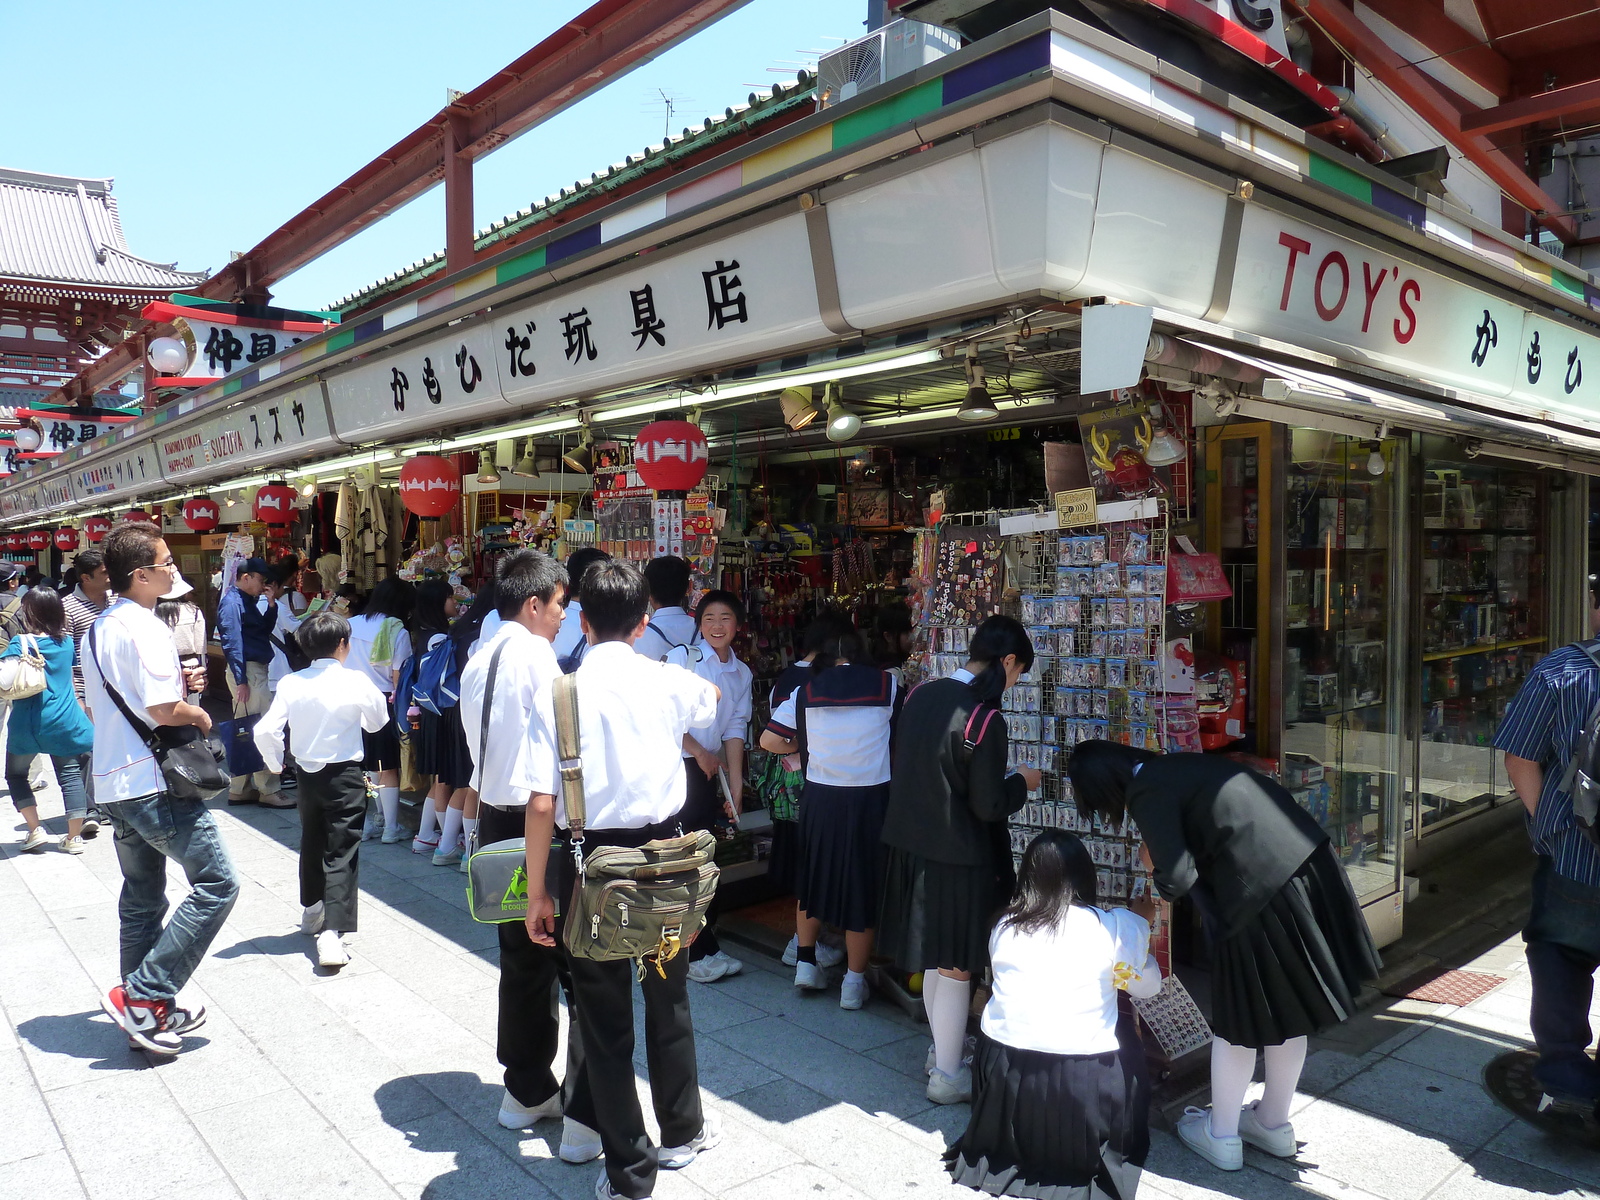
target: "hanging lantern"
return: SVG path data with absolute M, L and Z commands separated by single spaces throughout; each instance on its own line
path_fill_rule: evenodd
M 70 527 L 63 527 L 56 530 L 54 534 L 54 543 L 57 549 L 66 552 L 74 551 L 78 548 L 79 540 L 78 530 Z
M 19 533 L 14 533 L 6 536 L 3 540 L 3 544 L 5 549 L 13 551 L 18 551 L 26 548 L 27 540 L 25 536 Z
M 155 523 L 155 519 L 148 511 L 141 509 L 132 509 L 123 515 L 120 519 L 125 521 L 138 522 Z
M 644 427 L 638 434 L 634 448 L 635 470 L 646 485 L 659 491 L 687 491 L 703 480 L 709 465 L 709 448 L 704 434 L 698 426 L 686 421 L 669 420 L 654 422 Z
M 294 510 L 296 495 L 295 490 L 282 483 L 270 483 L 257 489 L 253 510 L 255 519 L 269 525 L 284 526 L 293 524 L 295 520 Z
M 36 551 L 46 550 L 50 547 L 52 538 L 50 532 L 45 530 L 34 530 L 27 535 L 27 547 Z
M 208 497 L 192 497 L 184 502 L 182 511 L 185 524 L 190 531 L 203 533 L 216 529 L 220 520 L 220 511 L 216 502 Z
M 90 543 L 98 543 L 110 529 L 112 523 L 103 516 L 88 517 L 84 522 L 84 531 Z
M 460 471 L 450 459 L 433 455 L 419 455 L 410 459 L 402 469 L 399 478 L 399 490 L 402 502 L 407 510 L 423 517 L 438 517 L 450 512 L 458 503 L 462 492 Z

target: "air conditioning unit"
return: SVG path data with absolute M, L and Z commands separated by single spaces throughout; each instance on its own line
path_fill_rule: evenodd
M 818 68 L 818 107 L 825 108 L 849 100 L 861 92 L 936 61 L 960 48 L 960 34 L 943 27 L 906 19 L 898 19 L 821 57 Z

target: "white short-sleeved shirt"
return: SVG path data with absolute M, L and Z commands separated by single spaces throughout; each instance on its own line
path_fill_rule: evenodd
M 709 646 L 702 646 L 698 661 L 691 665 L 686 660 L 688 656 L 683 650 L 675 650 L 668 655 L 666 662 L 686 667 L 721 690 L 715 718 L 704 725 L 692 727 L 688 733 L 703 747 L 717 753 L 725 740 L 746 738 L 752 710 L 752 673 L 749 667 L 730 652 L 728 662 L 723 662 Z
M 993 1039 L 1014 1048 L 1063 1055 L 1095 1055 L 1117 1050 L 1117 989 L 1141 997 L 1154 995 L 1162 985 L 1159 969 L 1149 951 L 1149 925 L 1143 918 L 1125 909 L 1103 909 L 1072 904 L 1052 930 L 1022 934 L 1004 923 L 997 926 L 990 939 L 994 989 L 981 1017 L 982 1030 Z
M 371 659 L 372 649 L 382 621 L 390 619 L 373 614 L 356 616 L 350 619 L 350 651 L 345 664 L 349 669 L 363 671 L 386 696 L 392 695 L 394 688 L 392 672 L 401 669 L 412 654 L 409 633 L 402 627 L 394 635 L 392 656 L 387 663 L 374 663 Z
M 292 672 L 286 653 L 275 644 L 285 639 L 285 634 L 294 632 L 303 620 L 293 612 L 289 598 L 285 596 L 277 599 L 278 615 L 271 637 L 273 645 L 273 656 L 268 669 L 268 687 L 274 691 L 281 681 Z M 257 606 L 265 613 L 268 602 L 263 597 Z
M 504 624 L 504 620 L 495 609 L 491 609 L 480 624 L 478 638 L 468 650 L 468 659 L 475 657 L 480 651 L 485 646 L 493 639 Z
M 266 713 L 259 720 L 252 736 L 270 771 L 281 771 L 286 725 L 298 766 L 315 772 L 331 763 L 361 762 L 364 750 L 362 732 L 377 733 L 389 722 L 388 704 L 364 672 L 352 671 L 332 657 L 315 660 L 309 668 L 284 676 Z
M 149 714 L 149 707 L 184 700 L 185 683 L 171 629 L 150 610 L 129 599 L 116 598 L 92 625 L 93 653 L 87 639 L 82 654 L 86 694 L 94 725 L 93 772 L 95 802 L 103 804 L 151 796 L 162 790 L 163 780 L 154 756 L 145 741 L 158 722 Z M 134 714 L 148 722 L 148 728 L 136 731 L 112 701 L 104 686 L 108 680 Z
M 804 772 L 807 781 L 837 787 L 864 787 L 886 783 L 890 780 L 892 724 L 896 709 L 897 686 L 892 676 L 875 668 L 836 666 L 795 690 L 772 712 L 768 728 L 792 741 L 798 734 L 797 709 L 802 694 L 808 695 L 805 717 Z
M 686 801 L 686 779 L 681 763 L 682 738 L 694 724 L 704 725 L 715 718 L 718 698 L 711 684 L 679 666 L 652 662 L 634 653 L 625 642 L 607 641 L 591 648 L 576 672 L 581 756 L 583 760 L 587 826 L 592 829 L 633 829 L 665 821 L 681 811 Z M 539 691 L 528 727 L 530 745 L 523 770 L 511 779 L 512 786 L 527 792 L 555 795 L 556 824 L 568 826 L 560 785 L 552 680 Z
M 561 673 L 551 643 L 515 621 L 503 622 L 493 638 L 483 644 L 483 652 L 472 657 L 461 673 L 459 710 L 474 768 L 471 784 L 478 791 L 483 802 L 502 808 L 526 806 L 529 791 L 511 786 L 511 779 L 528 773 L 524 761 L 530 750 L 528 727 L 538 692 Z M 489 670 L 498 649 L 500 656 L 486 740 L 482 724 L 483 705 Z M 479 763 L 480 747 L 484 750 L 484 761 Z
M 693 615 L 679 606 L 659 608 L 650 614 L 648 627 L 634 644 L 634 652 L 655 661 L 663 661 L 674 647 L 694 644 L 698 639 L 698 627 Z

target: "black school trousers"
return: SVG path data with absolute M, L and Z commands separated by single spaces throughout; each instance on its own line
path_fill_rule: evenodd
M 559 1019 L 561 996 L 566 995 L 570 1016 L 573 1012 L 573 987 L 565 953 L 559 947 L 549 948 L 532 943 L 522 920 L 497 925 L 500 956 L 500 977 L 498 993 L 497 1057 L 504 1069 L 504 1086 L 518 1102 L 531 1108 L 544 1102 L 561 1089 L 565 1107 L 572 1105 L 574 1089 L 582 1077 L 582 1039 L 577 1021 L 570 1019 L 564 1083 L 558 1082 L 553 1069 L 559 1046 Z M 478 845 L 525 836 L 525 809 L 500 808 L 482 802 L 479 813 Z
M 568 956 L 584 1050 L 583 1079 L 567 1109 L 567 1115 L 597 1130 L 604 1146 L 606 1175 L 618 1195 L 634 1200 L 652 1196 L 657 1172 L 657 1151 L 646 1130 L 636 1088 L 633 1057 L 635 1043 L 632 997 L 637 968 L 632 960 L 597 962 Z M 680 952 L 660 971 L 648 963 L 642 981 L 646 1058 L 653 1105 L 664 1147 L 684 1146 L 701 1133 L 704 1122 L 687 986 L 688 952 Z M 589 830 L 585 841 L 590 850 L 601 845 L 639 845 L 656 838 L 678 836 L 681 821 L 676 816 L 666 823 L 635 830 Z M 561 896 L 569 896 L 576 871 L 569 848 L 561 854 Z
M 300 896 L 303 908 L 322 902 L 324 906 L 324 929 L 350 933 L 357 929 L 358 883 L 358 857 L 366 805 L 366 784 L 361 762 L 328 763 L 315 770 L 300 768 L 298 790 L 298 809 L 302 824 L 299 860 Z

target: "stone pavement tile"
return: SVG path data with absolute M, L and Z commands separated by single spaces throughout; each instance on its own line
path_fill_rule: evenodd
M 58 1147 L 55 1151 L 35 1154 L 13 1160 L 6 1158 L 5 1147 L 0 1147 L 0 1196 L 11 1198 L 26 1197 L 30 1200 L 84 1200 L 87 1196 L 73 1163 L 65 1150 Z
M 926 1083 L 927 1076 L 924 1070 L 928 1049 L 931 1042 L 931 1035 L 924 1031 L 866 1051 L 867 1057 L 905 1075 L 914 1082 Z
M 714 1196 L 723 1196 L 732 1190 L 781 1168 L 799 1164 L 804 1160 L 793 1148 L 775 1140 L 768 1133 L 763 1122 L 752 1120 L 749 1114 L 735 1102 L 727 1103 L 711 1100 L 707 1107 L 716 1111 L 722 1123 L 721 1139 L 716 1147 L 697 1156 L 695 1162 L 678 1174 Z
M 380 972 L 337 981 L 335 985 L 316 989 L 315 996 L 344 1019 L 371 1044 L 410 1072 L 446 1069 L 497 1070 L 492 1047 L 451 1020 L 446 1011 L 419 996 L 397 980 Z
M 61 1139 L 48 1111 L 41 1101 L 33 1076 L 19 1046 L 0 1050 L 0 1120 L 4 1120 L 4 1136 L 0 1138 L 0 1166 L 63 1150 Z M 0 1186 L 0 1195 L 25 1195 L 22 1191 L 7 1192 Z
M 1548 1136 L 1541 1130 L 1522 1120 L 1514 1120 L 1511 1124 L 1491 1141 L 1486 1148 L 1488 1152 L 1551 1172 L 1586 1186 L 1591 1194 L 1600 1193 L 1600 1154 L 1573 1142 Z
M 65 993 L 97 1004 L 99 992 L 78 958 L 51 927 L 32 929 L 26 941 L 19 941 L 3 948 L 5 970 L 0 975 L 0 1000 L 15 1012 L 17 1006 L 57 1003 Z
M 922 1089 L 904 1075 L 782 1019 L 771 1017 L 720 1031 L 718 1040 L 781 1074 L 829 1098 L 856 1105 L 867 1112 L 885 1112 L 893 1116 L 909 1117 L 930 1107 Z
M 364 855 L 363 872 L 370 862 L 391 875 L 414 883 L 418 880 L 445 871 L 443 867 L 434 867 L 430 856 L 410 853 L 409 842 L 383 847 L 380 842 L 372 841 L 363 844 Z M 464 888 L 465 879 L 458 874 Z
M 1523 1045 L 1523 1041 L 1487 1031 L 1455 1025 L 1446 1020 L 1396 1050 L 1394 1058 L 1444 1073 L 1473 1084 L 1481 1084 L 1483 1068 L 1489 1061 Z
M 899 1041 L 914 1029 L 897 1007 L 885 999 L 875 998 L 862 1010 L 850 1012 L 839 1009 L 839 991 L 831 988 L 826 991 L 803 993 L 791 988 L 788 1003 L 776 1013 L 792 1024 L 817 1034 L 851 1050 L 864 1051 Z
M 690 983 L 688 987 L 689 1006 L 696 1030 L 710 1033 L 750 1021 L 760 1019 L 768 1013 L 731 995 L 723 989 L 726 979 L 710 984 Z
M 507 1153 L 453 1112 L 442 1110 L 416 1120 L 396 1118 L 385 1126 L 365 1131 L 353 1140 L 355 1146 L 401 1196 L 413 1200 L 426 1196 L 428 1200 L 534 1200 L 544 1192 L 529 1176 L 515 1156 Z
M 359 880 L 363 902 L 369 898 L 390 906 L 405 904 L 424 899 L 430 894 L 412 881 L 398 876 L 385 867 L 379 867 L 363 862 L 360 867 Z
M 1247 1151 L 1246 1168 L 1238 1172 L 1223 1172 L 1201 1159 L 1171 1135 L 1159 1130 L 1152 1130 L 1150 1152 L 1141 1181 L 1141 1193 L 1147 1180 L 1158 1192 L 1179 1200 L 1210 1200 L 1214 1197 L 1235 1197 L 1239 1200 L 1304 1200 L 1305 1192 L 1298 1187 L 1292 1178 L 1286 1179 L 1255 1169 L 1258 1156 Z
M 466 911 L 464 893 L 453 902 L 448 902 L 431 897 L 394 907 L 396 913 L 415 922 L 414 928 L 437 941 L 448 949 L 475 950 L 498 944 L 498 935 L 494 926 L 477 922 Z
M 1453 1143 L 1480 1148 L 1514 1118 L 1497 1105 L 1480 1084 L 1391 1057 L 1331 1092 L 1327 1099 L 1333 1103 L 1356 1107 L 1423 1131 L 1450 1138 Z
M 389 975 L 401 979 L 420 996 L 451 1012 L 466 995 L 482 992 L 483 988 L 497 983 L 498 972 L 473 955 L 458 948 L 446 948 L 434 940 L 407 929 L 393 932 L 362 934 L 351 939 L 350 945 L 353 956 Z
M 942 1154 L 944 1148 L 955 1141 L 965 1130 L 970 1120 L 970 1104 L 931 1105 L 922 1112 L 905 1119 L 887 1122 L 889 1128 L 935 1154 Z
M 95 1006 L 91 1008 L 75 1008 L 85 1002 L 84 988 L 76 988 L 53 1004 L 41 1002 L 24 1008 L 8 1003 L 7 1009 L 22 1040 L 22 1051 L 35 1078 L 35 1086 L 46 1093 L 103 1078 L 108 1072 L 114 1074 L 144 1070 L 148 1064 L 143 1054 L 129 1050 L 126 1035 Z
M 1368 1112 L 1339 1103 L 1336 1097 L 1319 1100 L 1295 1116 L 1293 1124 L 1302 1147 L 1296 1160 L 1277 1160 L 1249 1151 L 1248 1160 L 1263 1167 L 1291 1172 L 1299 1170 L 1312 1171 L 1392 1200 L 1420 1200 L 1451 1174 L 1470 1152 L 1467 1147 L 1413 1131 Z M 1187 1160 L 1197 1161 L 1194 1155 L 1185 1150 Z
M 1453 1200 L 1522 1200 L 1535 1195 L 1553 1200 L 1592 1200 L 1593 1191 L 1573 1180 L 1491 1152 L 1481 1152 L 1475 1155 L 1440 1187 L 1438 1195 Z
M 1486 1013 L 1507 1021 L 1521 1020 L 1526 1025 L 1530 1015 L 1529 999 L 1527 995 L 1512 994 L 1504 988 L 1497 988 L 1478 999 L 1459 1012 Z
M 94 1080 L 46 1093 L 45 1099 L 91 1200 L 164 1200 L 185 1190 L 199 1194 L 212 1185 L 220 1192 L 229 1184 L 225 1170 L 151 1070 L 109 1072 Z M 136 1113 L 137 1119 L 121 1119 Z
M 186 1114 L 194 1114 L 252 1099 L 290 1091 L 292 1084 L 228 1018 L 208 1005 L 208 1020 L 201 1030 L 185 1038 L 185 1052 L 167 1060 L 151 1056 L 146 1060 Z
M 1323 1095 L 1344 1083 L 1380 1060 L 1382 1056 L 1373 1052 L 1357 1055 L 1349 1054 L 1335 1048 L 1312 1049 L 1307 1057 L 1296 1091 L 1313 1096 Z
M 764 956 L 751 952 L 745 956 L 746 969 L 738 975 L 718 982 L 717 986 L 722 993 L 769 1014 L 778 1014 L 787 1011 L 796 996 L 792 985 L 793 969 L 779 964 L 768 965 Z
M 696 1052 L 700 1087 L 705 1095 L 721 1098 L 734 1097 L 753 1088 L 764 1086 L 781 1078 L 778 1072 L 753 1060 L 712 1036 L 702 1033 L 696 1028 Z M 643 1061 L 644 1045 L 642 1035 L 636 1043 L 639 1060 Z
M 315 1197 L 335 1194 L 341 1197 L 392 1200 L 393 1190 L 332 1124 L 303 1097 L 290 1091 L 246 1100 L 194 1115 L 194 1125 L 248 1200 L 282 1200 L 287 1197 Z
M 430 897 L 464 909 L 465 903 L 466 876 L 461 873 L 458 867 L 436 867 L 428 874 L 421 874 L 411 877 L 407 881 L 425 897 Z
M 811 1164 L 800 1164 L 782 1168 L 744 1185 L 720 1194 L 719 1200 L 861 1200 L 865 1194 L 847 1185 L 831 1174 Z
M 1470 1006 L 1453 1010 L 1441 1023 L 1454 1027 L 1472 1030 L 1478 1030 L 1510 1040 L 1516 1040 L 1531 1046 L 1532 1042 L 1527 1013 L 1523 1012 L 1520 1016 L 1504 1016 L 1498 1010 L 1484 1009 Z

